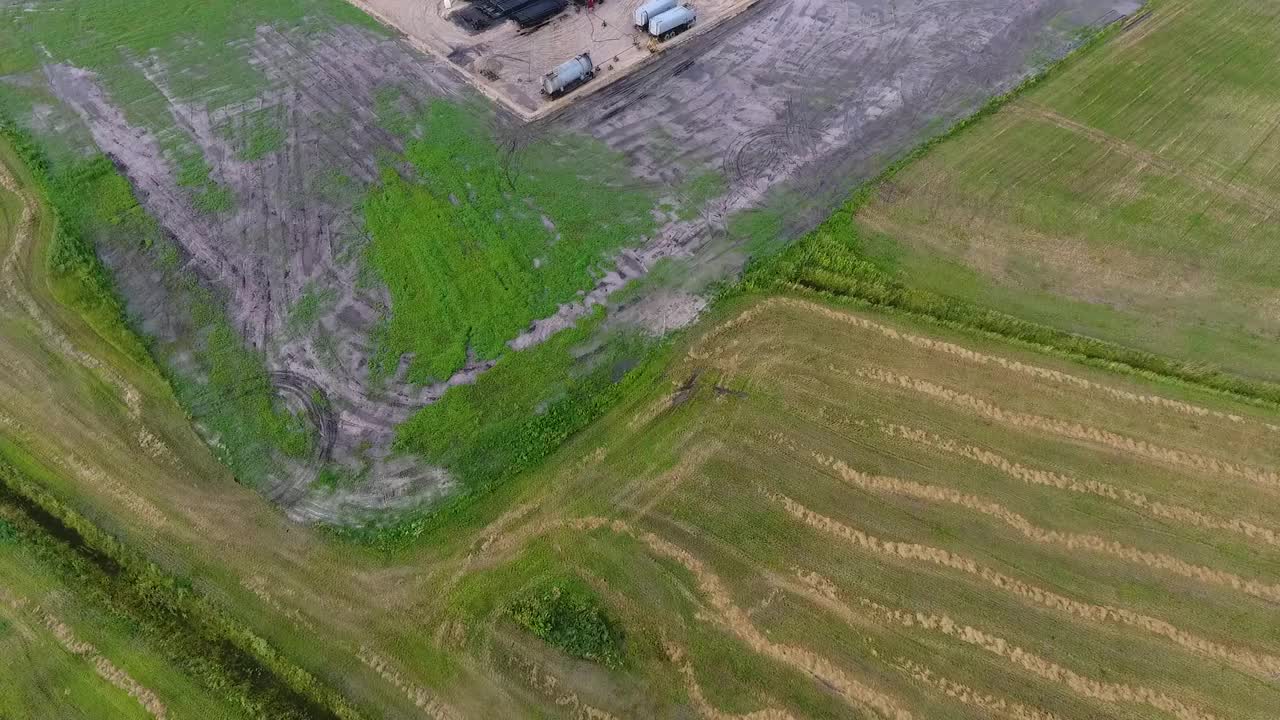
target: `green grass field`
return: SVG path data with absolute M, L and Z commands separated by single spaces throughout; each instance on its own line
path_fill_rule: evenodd
M 1055 327 L 1258 378 L 1278 379 L 1280 324 L 1280 259 L 1271 240 L 1274 210 L 1280 200 L 1280 137 L 1275 124 L 1280 78 L 1264 71 L 1280 38 L 1276 6 L 1232 0 L 1220 3 L 1156 0 L 1150 15 L 1057 69 L 1052 77 L 892 176 L 857 213 L 853 227 L 865 255 L 910 284 Z
M 432 104 L 420 124 L 422 139 L 408 142 L 405 157 L 420 178 L 410 183 L 389 167 L 381 184 L 364 203 L 365 224 L 371 236 L 367 260 L 389 288 L 393 304 L 373 360 L 374 374 L 393 372 L 403 355 L 413 354 L 407 377 L 416 382 L 446 379 L 467 362 L 469 350 L 478 359 L 495 359 L 506 350 L 505 344 L 536 319 L 554 314 L 558 305 L 571 300 L 604 272 L 610 255 L 654 229 L 652 193 L 633 185 L 621 157 L 593 139 L 567 135 L 544 138 L 514 154 L 506 152 L 495 143 L 486 113 L 441 101 Z

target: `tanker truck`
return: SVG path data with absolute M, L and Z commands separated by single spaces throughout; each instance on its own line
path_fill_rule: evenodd
M 554 98 L 572 90 L 594 77 L 594 65 L 589 53 L 583 53 L 556 67 L 542 78 L 542 94 Z
M 648 33 L 658 41 L 664 41 L 692 27 L 696 20 L 696 14 L 691 6 L 685 5 L 667 10 L 651 18 L 648 24 Z

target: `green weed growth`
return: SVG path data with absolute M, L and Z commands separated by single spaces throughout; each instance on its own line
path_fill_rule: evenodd
M 606 612 L 595 592 L 577 576 L 563 576 L 543 581 L 521 593 L 509 606 L 508 613 L 515 622 L 543 640 L 572 656 L 597 662 L 611 668 L 621 667 L 623 658 L 623 633 Z
M 408 142 L 405 157 L 416 173 L 414 180 L 387 166 L 380 184 L 364 202 L 364 221 L 372 238 L 366 260 L 388 287 L 392 298 L 391 317 L 374 344 L 379 348 L 370 365 L 375 376 L 390 374 L 405 353 L 413 354 L 408 380 L 415 382 L 445 379 L 466 362 L 469 349 L 482 359 L 497 358 L 505 349 L 505 343 L 538 317 L 549 315 L 601 274 L 607 255 L 653 228 L 651 191 L 633 186 L 617 156 L 590 140 L 560 136 L 541 140 L 511 156 L 494 143 L 484 116 L 469 108 L 437 100 L 425 111 L 423 139 Z

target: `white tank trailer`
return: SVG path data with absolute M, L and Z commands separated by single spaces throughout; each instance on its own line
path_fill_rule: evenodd
M 647 28 L 650 19 L 664 12 L 673 8 L 677 5 L 677 0 L 648 0 L 635 9 L 634 14 L 634 24 L 638 27 L 643 28 Z
M 687 29 L 693 25 L 696 19 L 696 14 L 692 7 L 685 5 L 668 10 L 654 17 L 649 20 L 648 29 L 649 34 L 660 40 L 665 40 Z
M 556 97 L 591 79 L 594 75 L 594 64 L 588 53 L 583 53 L 560 65 L 543 77 L 542 86 L 542 94 L 552 97 Z

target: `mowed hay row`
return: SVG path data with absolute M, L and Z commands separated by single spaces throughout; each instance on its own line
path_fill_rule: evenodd
M 1083 425 L 1109 428 L 1119 433 L 1144 436 L 1185 449 L 1210 448 L 1252 465 L 1280 464 L 1280 445 L 1275 444 L 1277 425 L 1266 411 L 1207 392 L 1202 394 L 1175 385 L 1159 385 L 1138 378 L 1070 364 L 1058 359 L 932 328 L 925 332 L 903 323 L 792 298 L 758 301 L 714 328 L 715 343 L 698 340 L 687 367 L 716 369 L 728 377 L 766 383 L 798 366 L 810 366 L 801 376 L 835 378 L 821 364 L 847 369 L 851 359 L 945 385 L 962 379 L 962 390 L 975 394 L 998 391 L 1005 409 L 1030 414 L 1070 413 Z
M 1117 400 L 1142 406 L 1166 410 L 1193 417 L 1223 420 L 1235 425 L 1260 427 L 1272 432 L 1280 432 L 1280 425 L 1233 412 L 1225 411 L 1155 394 L 1139 392 L 1088 378 L 1081 375 L 1026 362 L 1015 358 L 985 352 L 956 343 L 902 330 L 858 314 L 834 308 L 811 301 L 790 297 L 770 297 L 755 307 L 742 313 L 732 321 L 739 324 L 772 307 L 791 308 L 860 330 L 869 331 L 917 350 L 957 358 L 973 365 L 994 367 L 1035 379 L 1079 389 L 1105 400 Z
M 651 532 L 636 529 L 623 521 L 597 517 L 572 520 L 569 525 L 584 532 L 603 529 L 638 540 L 656 555 L 676 562 L 692 575 L 700 592 L 716 613 L 716 621 L 755 652 L 812 677 L 836 691 L 852 708 L 873 711 L 877 716 L 893 720 L 908 720 L 914 716 L 901 705 L 899 700 L 878 689 L 866 685 L 832 660 L 801 647 L 774 642 L 752 622 L 749 614 L 734 601 L 725 583 L 704 563 L 687 550 Z
M 1091 495 L 1127 504 L 1155 517 L 1197 528 L 1237 533 L 1252 540 L 1274 546 L 1280 546 L 1280 531 L 1241 519 L 1216 516 L 1190 507 L 1155 500 L 1143 493 L 1109 483 L 1075 477 L 1055 471 L 1031 467 L 981 447 L 961 442 L 919 429 L 900 424 L 878 421 L 877 426 L 883 433 L 891 437 L 904 439 L 925 447 L 965 458 L 997 470 L 1009 477 L 1027 484 L 1054 488 L 1074 493 Z
M 801 580 L 818 590 L 825 605 L 842 618 L 851 619 L 861 615 L 870 617 L 878 622 L 937 633 L 977 647 L 1045 680 L 1065 686 L 1080 697 L 1108 704 L 1143 704 L 1170 714 L 1182 720 L 1212 720 L 1216 715 L 1192 704 L 1151 688 L 1089 678 L 1019 647 L 998 636 L 958 622 L 947 616 L 892 608 L 865 598 L 860 599 L 856 610 L 842 602 L 833 586 L 813 574 L 800 571 Z M 1037 710 L 1005 704 L 1006 711 L 1015 710 L 1027 715 L 1044 713 Z
M 803 441 L 805 447 L 837 449 L 846 442 L 884 473 L 914 477 L 914 467 L 950 465 L 955 478 L 973 491 L 998 491 L 1037 513 L 1059 505 L 1072 511 L 1062 516 L 1089 530 L 1095 521 L 1110 524 L 1136 544 L 1150 534 L 1178 537 L 1176 542 L 1200 556 L 1210 547 L 1245 564 L 1240 571 L 1248 575 L 1253 563 L 1263 563 L 1280 577 L 1280 504 L 1273 503 L 1274 489 L 1226 479 L 1208 479 L 1199 471 L 1152 462 L 1138 455 L 1119 455 L 1109 448 L 1068 440 L 1055 435 L 1021 432 L 975 417 L 964 407 L 938 404 L 923 396 L 917 402 L 889 385 L 870 384 L 855 375 L 818 377 L 802 366 L 781 367 L 777 384 L 782 409 L 792 418 L 788 442 Z
M 876 659 L 887 663 L 900 673 L 962 704 L 990 713 L 1019 720 L 1058 720 L 1059 716 L 1048 710 L 968 686 L 942 674 L 927 665 L 905 657 L 883 657 L 877 652 Z M 793 584 L 776 577 L 772 581 L 789 592 L 802 596 L 851 627 L 901 625 L 901 623 L 886 623 L 883 616 L 854 610 L 840 600 L 839 591 L 835 584 L 817 573 L 794 567 L 793 571 L 799 583 Z
M 891 650 L 881 658 L 866 654 L 860 662 L 891 661 L 903 677 L 990 716 L 1261 717 L 1275 693 L 1265 689 L 1280 673 L 1275 632 L 1265 626 L 1276 579 L 1252 560 L 1273 558 L 1277 530 L 1256 500 L 1273 496 L 1274 487 L 1244 479 L 1245 468 L 1268 471 L 1265 455 L 1225 452 L 1216 438 L 1231 433 L 1258 441 L 1274 432 L 1258 407 L 1240 408 L 1208 392 L 1202 404 L 1187 387 L 1170 396 L 1206 410 L 1205 414 L 1098 390 L 1102 384 L 1153 399 L 1167 388 L 1157 383 L 1087 367 L 1066 373 L 1094 386 L 965 356 L 956 350 L 896 339 L 885 329 L 929 340 L 932 333 L 900 320 L 866 314 L 873 328 L 811 312 L 806 301 L 747 306 L 695 347 L 678 376 L 704 370 L 700 382 L 745 389 L 746 397 L 697 396 L 683 411 L 720 449 L 695 482 L 681 484 L 658 511 L 692 532 L 709 534 L 715 546 L 768 574 L 814 565 L 886 608 L 907 607 L 931 624 L 909 626 L 859 605 L 862 623 L 927 634 L 958 644 L 949 659 L 975 671 L 954 677 L 915 650 L 899 651 L 891 630 L 872 630 Z M 1093 433 L 1046 423 L 1029 433 L 1000 418 L 1060 420 L 1081 405 L 1094 405 L 1092 417 L 1126 418 L 1122 433 L 1100 424 Z M 1028 368 L 1070 367 L 1053 357 L 1039 364 L 1025 352 L 981 343 L 983 358 L 1012 357 Z M 801 522 L 815 533 L 779 527 L 741 495 L 754 489 L 777 516 Z M 999 688 L 1019 677 L 1056 698 L 1044 707 L 1030 701 L 1047 695 L 1002 695 Z M 901 387 L 898 375 L 967 396 L 955 402 Z M 812 453 L 839 459 L 859 475 L 850 483 L 816 461 Z M 773 602 L 766 627 L 802 632 L 799 619 L 778 625 L 789 604 Z M 1070 698 L 1111 708 L 1092 716 L 1052 687 L 1069 689 Z M 834 640 L 812 644 L 830 657 L 852 659 Z M 870 367 L 894 374 L 887 382 L 860 376 L 853 369 Z M 1234 462 L 1235 476 L 1214 475 L 1210 460 Z M 1182 450 L 1170 463 L 1157 449 Z M 1198 504 L 1201 491 L 1215 502 Z
M 1207 638 L 1157 617 L 1119 606 L 1102 604 L 1076 599 L 1029 581 L 1023 581 L 964 555 L 926 544 L 886 540 L 812 510 L 784 494 L 765 491 L 765 497 L 802 524 L 844 542 L 851 550 L 896 563 L 922 564 L 961 573 L 984 585 L 1029 605 L 1049 609 L 1078 621 L 1111 624 L 1131 628 L 1168 641 L 1185 650 L 1212 660 L 1228 663 L 1241 670 L 1262 678 L 1275 677 L 1280 667 L 1280 659 L 1270 654 Z
M 1071 440 L 1093 443 L 1119 453 L 1198 472 L 1212 478 L 1224 477 L 1244 481 L 1267 489 L 1280 490 L 1280 472 L 1266 467 L 1260 467 L 1158 444 L 1070 420 L 1009 410 L 979 397 L 925 380 L 878 367 L 857 367 L 849 371 L 832 366 L 832 372 L 849 372 L 859 378 L 908 390 L 947 404 L 966 409 L 982 417 L 999 422 L 1014 429 L 1040 432 Z
M 814 567 L 857 586 L 858 593 L 899 603 L 905 598 L 925 598 L 929 613 L 962 618 L 976 627 L 986 626 L 1017 646 L 1053 660 L 1081 676 L 1149 688 L 1214 709 L 1214 689 L 1226 685 L 1237 700 L 1224 706 L 1238 709 L 1255 704 L 1257 686 L 1280 670 L 1280 663 L 1251 632 L 1236 633 L 1236 623 L 1214 623 L 1211 630 L 1200 626 L 1201 612 L 1187 609 L 1184 596 L 1161 595 L 1162 587 L 1152 583 L 1140 608 L 1127 607 L 1110 594 L 1109 578 L 1063 586 L 1073 572 L 1090 573 L 1097 565 L 1086 558 L 1062 575 L 1054 568 L 1035 565 L 1037 555 L 1016 538 L 985 537 L 983 533 L 970 534 L 961 514 L 957 514 L 964 538 L 931 512 L 912 505 L 899 510 L 868 497 L 849 497 L 841 506 L 846 513 L 872 521 L 882 539 L 899 527 L 910 529 L 909 538 L 935 529 L 938 537 L 965 541 L 972 550 L 947 553 L 943 548 L 931 548 L 953 558 L 974 558 L 990 565 L 980 577 L 950 567 L 874 552 L 856 552 L 822 532 L 812 534 L 783 521 L 794 517 L 771 502 L 753 504 L 751 487 L 784 487 L 812 497 L 814 508 L 841 501 L 839 484 L 781 453 L 756 449 L 757 436 L 744 436 L 741 446 L 726 446 L 704 481 L 682 487 L 678 503 L 664 505 L 661 525 L 696 535 L 713 557 L 733 557 L 732 567 L 757 569 L 767 577 L 787 573 L 792 566 Z M 837 661 L 873 667 L 883 659 L 905 655 L 945 676 L 953 665 L 935 665 L 939 656 L 881 635 L 894 632 L 883 623 L 871 624 L 878 656 L 860 641 L 864 633 L 836 636 L 821 623 L 775 599 L 762 626 L 807 638 L 802 643 Z M 965 676 L 948 678 L 980 695 L 1023 703 L 1065 717 L 1101 717 L 1081 711 L 1069 693 L 1023 694 L 1014 680 L 1023 670 L 977 657 L 970 663 L 961 649 L 951 662 L 963 664 Z M 1175 617 L 1162 617 L 1162 602 L 1177 597 Z M 705 423 L 718 426 L 725 417 L 709 411 Z M 1123 564 L 1109 563 L 1108 571 L 1119 567 L 1117 586 L 1123 588 Z M 995 585 L 1023 577 L 1028 581 L 1013 588 Z M 1266 623 L 1266 610 L 1256 610 L 1251 622 Z M 778 426 L 788 426 L 790 417 L 775 417 Z M 739 575 L 725 575 L 721 577 L 751 584 Z M 1201 663 L 1213 669 L 1209 674 L 1197 669 Z M 1130 717 L 1123 709 L 1109 716 Z
M 1202 582 L 1218 585 L 1271 602 L 1280 602 L 1280 586 L 1264 581 L 1242 577 L 1234 573 L 1191 563 L 1169 554 L 1138 549 L 1096 535 L 1053 530 L 1035 525 L 1031 521 L 997 502 L 942 486 L 862 472 L 835 458 L 817 453 L 811 453 L 814 460 L 848 485 L 872 492 L 895 495 L 929 502 L 953 505 L 981 514 L 1007 525 L 1031 541 L 1059 547 L 1066 551 L 1083 551 L 1108 555 L 1153 570 L 1171 573 Z
M 848 417 L 848 424 L 876 419 L 889 423 L 903 407 L 918 413 L 924 410 L 895 396 L 898 375 L 927 381 L 922 390 L 943 389 L 947 382 L 961 382 L 968 400 L 982 394 L 1000 398 L 998 404 L 949 403 L 951 414 L 964 415 L 976 410 L 998 410 L 1006 417 L 1036 421 L 1050 414 L 1075 418 L 1079 408 L 1119 424 L 1123 432 L 1095 423 L 1034 423 L 1052 432 L 1044 441 L 1058 443 L 1067 431 L 1083 468 L 1105 468 L 1108 452 L 1136 471 L 1131 483 L 1119 479 L 1113 484 L 1124 490 L 1124 501 L 1169 520 L 1195 524 L 1207 530 L 1221 527 L 1270 545 L 1280 543 L 1269 502 L 1277 488 L 1273 461 L 1276 445 L 1261 427 L 1257 408 L 1239 408 L 1249 414 L 1249 423 L 1207 420 L 1176 414 L 1174 420 L 1184 425 L 1176 431 L 1170 423 L 1153 421 L 1162 412 L 1153 406 L 1072 393 L 1046 396 L 1044 389 L 1058 384 L 1026 381 L 1019 375 L 1004 383 L 951 362 L 945 353 L 933 365 L 931 353 L 903 352 L 904 347 L 878 344 L 880 332 L 868 337 L 853 323 L 831 327 L 826 317 L 775 302 L 762 310 L 753 306 L 734 316 L 736 330 L 721 332 L 719 344 L 703 343 L 700 351 L 708 357 L 734 357 L 729 375 L 745 388 L 783 396 L 806 424 L 839 422 L 834 412 Z M 866 357 L 890 373 L 886 392 L 867 392 L 873 388 L 851 370 Z M 1224 493 L 1222 485 L 1233 476 L 1247 480 L 1231 493 Z M 1154 397 L 1150 387 L 1134 382 L 1124 391 Z M 906 335 L 882 318 L 867 321 Z M 1082 367 L 1080 371 L 1103 378 L 1088 382 L 1102 384 L 1107 375 Z M 815 403 L 828 415 L 802 414 Z M 983 437 L 999 444 L 999 433 L 983 432 Z M 1220 405 L 1216 412 L 1235 415 L 1230 405 Z M 1002 356 L 999 348 L 984 351 L 985 356 Z M 902 418 L 913 426 L 920 423 L 918 416 Z M 1115 375 L 1115 385 L 1122 387 L 1128 379 Z M 910 375 L 898 368 L 910 364 Z M 724 369 L 714 359 L 709 367 Z M 1107 453 L 1092 453 L 1099 446 Z

